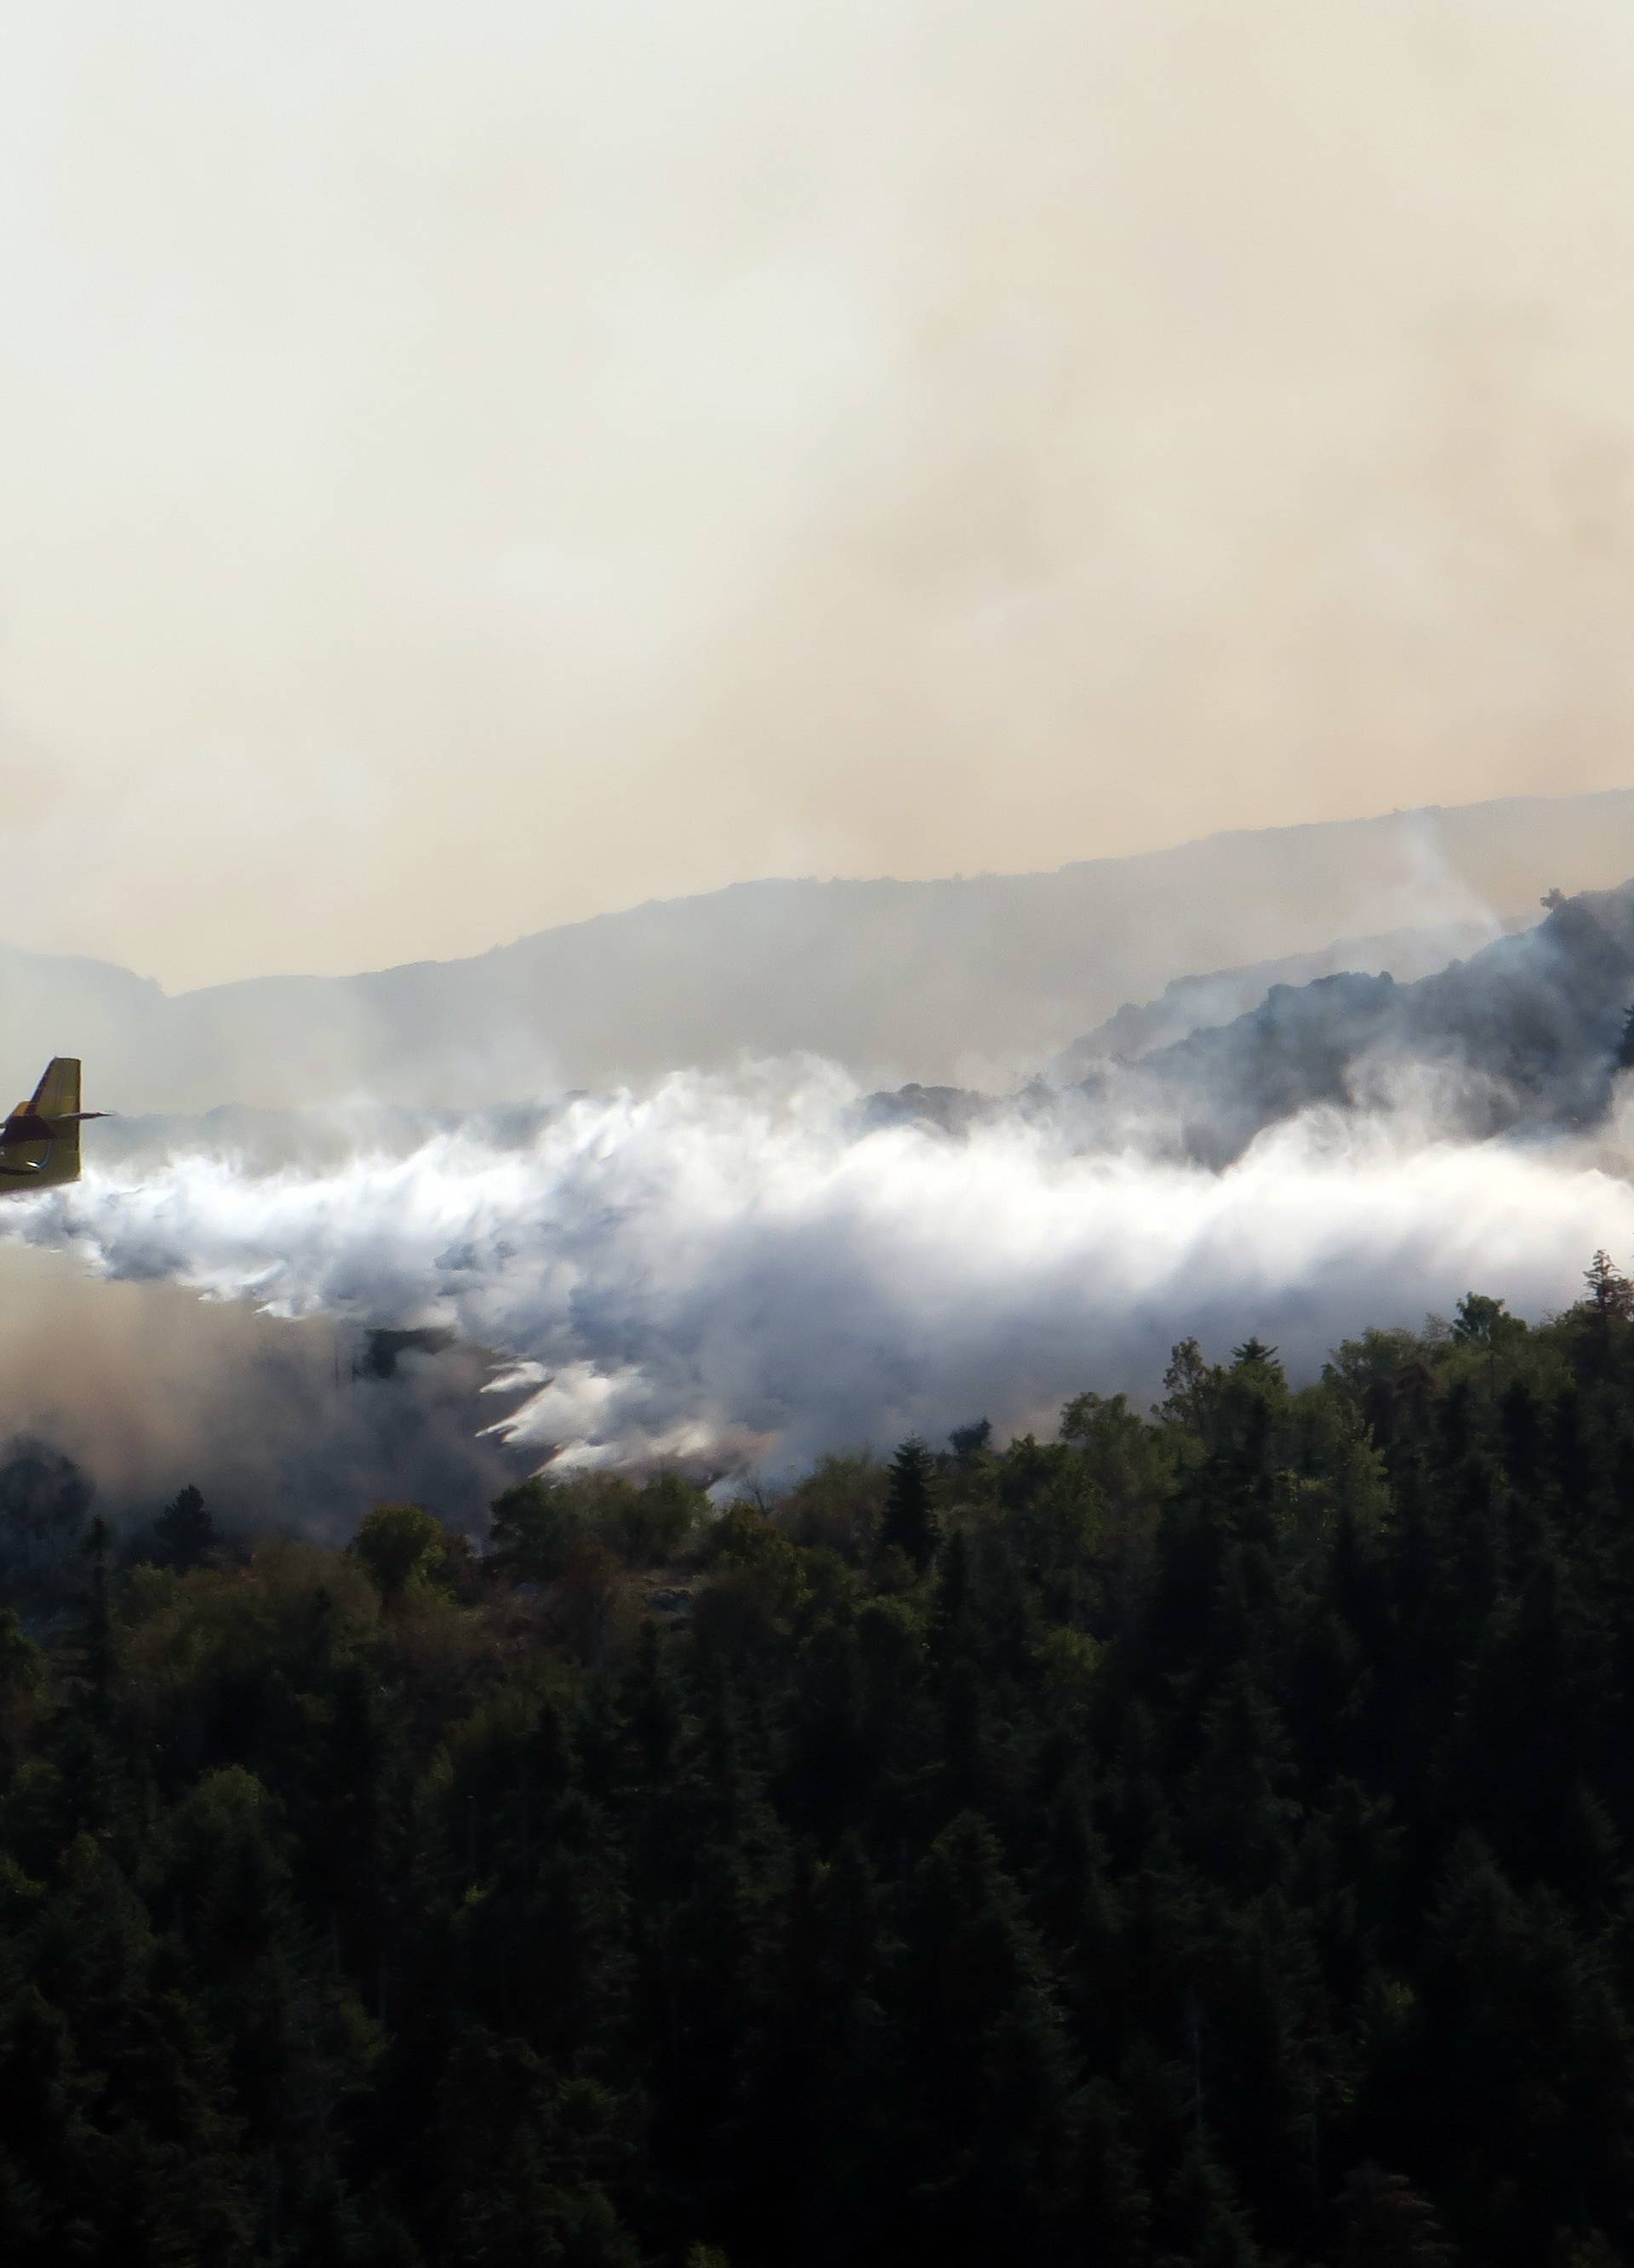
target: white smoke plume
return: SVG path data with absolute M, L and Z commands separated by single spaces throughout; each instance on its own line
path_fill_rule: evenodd
M 90 1171 L 81 1184 L 6 1210 L 0 1231 L 69 1252 L 108 1278 L 161 1279 L 291 1317 L 328 1314 L 372 1326 L 447 1325 L 503 1358 L 501 1433 L 541 1464 L 633 1463 L 664 1455 L 780 1473 L 827 1447 L 931 1434 L 983 1413 L 1003 1432 L 1051 1423 L 1064 1398 L 1083 1387 L 1149 1392 L 1174 1339 L 1193 1331 L 1218 1351 L 1253 1332 L 1278 1344 L 1295 1374 L 1309 1374 L 1336 1339 L 1368 1324 L 1413 1321 L 1480 1287 L 1533 1315 L 1570 1301 L 1591 1250 L 1634 1248 L 1634 1108 L 1589 1140 L 1454 1142 L 1404 1103 L 1367 1118 L 1313 1113 L 1262 1135 L 1226 1171 L 1155 1160 L 1134 1147 L 1084 1152 L 1062 1125 L 997 1116 L 954 1139 L 921 1124 L 860 1127 L 855 1088 L 829 1066 L 765 1066 L 732 1080 L 677 1076 L 649 1094 L 577 1101 L 509 1138 L 471 1123 L 392 1155 L 382 1148 L 338 1165 L 267 1172 L 203 1150 L 174 1156 L 147 1173 Z

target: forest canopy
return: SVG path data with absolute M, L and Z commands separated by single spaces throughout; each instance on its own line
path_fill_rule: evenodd
M 1446 1322 L 1365 1331 L 1302 1388 L 1251 1334 L 1220 1360 L 1183 1342 L 1152 1411 L 1087 1389 L 1066 1404 L 1056 1439 L 998 1442 L 976 1416 L 946 1441 L 828 1459 L 791 1485 L 710 1498 L 677 1471 L 533 1480 L 499 1498 L 482 1552 L 418 1505 L 363 1506 L 349 1545 L 228 1535 L 188 1486 L 142 1530 L 114 1535 L 69 1460 L 35 1441 L 0 1459 L 0 2254 L 13 2264 L 335 2264 L 335 2268 L 771 2268 L 774 2263 L 1107 2264 L 1107 2268 L 1592 2267 L 1634 2259 L 1634 1288 L 1602 1254 L 1568 1313 L 1533 1327 L 1476 1292 Z

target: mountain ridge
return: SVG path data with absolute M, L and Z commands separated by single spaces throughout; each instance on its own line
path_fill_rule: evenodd
M 85 1056 L 98 1099 L 129 1110 L 274 1107 L 352 1095 L 417 1106 L 492 1104 L 570 1088 L 643 1081 L 681 1068 L 729 1069 L 742 1057 L 808 1052 L 837 1059 L 869 1084 L 1000 1083 L 1049 1061 L 1100 1017 L 1191 973 L 1325 950 L 1336 936 L 1381 936 L 1412 926 L 1499 924 L 1553 887 L 1603 886 L 1634 868 L 1634 789 L 1578 798 L 1517 799 L 1274 829 L 1240 829 L 1125 858 L 1077 860 L 1049 873 L 924 880 L 763 880 L 549 928 L 460 960 L 410 961 L 346 977 L 272 975 L 173 994 L 117 964 L 0 947 L 0 1026 L 25 1077 L 33 1057 L 60 1050 Z

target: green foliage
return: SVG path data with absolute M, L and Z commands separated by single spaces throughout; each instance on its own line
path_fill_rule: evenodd
M 363 1563 L 385 1602 L 394 1602 L 411 1587 L 423 1587 L 433 1580 L 446 1553 L 447 1537 L 440 1521 L 421 1506 L 403 1503 L 378 1505 L 365 1519 L 350 1548 Z
M 866 1454 L 826 1456 L 790 1490 L 778 1507 L 779 1524 L 792 1541 L 805 1547 L 833 1549 L 854 1565 L 870 1556 L 884 1515 L 888 1471 Z
M 503 1492 L 492 1506 L 490 1543 L 493 1562 L 514 1577 L 543 1584 L 557 1582 L 582 1560 L 587 1544 L 606 1550 L 624 1565 L 646 1569 L 675 1558 L 706 1514 L 707 1498 L 679 1473 L 659 1470 L 638 1483 L 622 1474 L 600 1473 L 560 1479 L 537 1476 Z
M 26 1633 L 15 1607 L 0 1606 L 0 1719 L 24 1705 L 37 1692 L 45 1677 L 45 1657 L 40 1646 Z

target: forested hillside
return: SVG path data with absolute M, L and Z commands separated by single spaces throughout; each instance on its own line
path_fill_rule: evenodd
M 73 1576 L 12 1549 L 0 1649 L 0 2254 L 7 2262 L 580 2268 L 899 2263 L 1591 2268 L 1634 2258 L 1634 1290 L 1602 1256 L 1579 1305 L 1537 1329 L 1473 1293 L 1448 1324 L 1368 1332 L 1300 1391 L 1251 1337 L 1218 1365 L 1183 1344 L 1151 1416 L 1086 1391 L 1064 1410 L 1058 1440 L 996 1446 L 975 1422 L 940 1449 L 829 1461 L 788 1490 L 713 1508 L 679 1475 L 528 1483 L 498 1499 L 485 1557 L 415 1506 L 377 1507 L 348 1549 L 223 1541 L 194 1491 L 134 1536 L 90 1522 Z M 38 1450 L 11 1520 L 90 1512 L 70 1470 Z
M 1313 1108 L 1385 1110 L 1402 1103 L 1432 1117 L 1439 1133 L 1483 1139 L 1498 1131 L 1586 1126 L 1604 1116 L 1615 1075 L 1631 1062 L 1628 998 L 1634 979 L 1634 881 L 1571 898 L 1551 892 L 1546 918 L 1408 983 L 1387 973 L 1331 972 L 1303 983 L 1274 983 L 1252 1009 L 1220 1021 L 1210 1008 L 1207 985 L 1176 987 L 1172 1010 L 1187 1035 L 1146 1049 L 1142 1035 L 1162 1029 L 1166 1004 L 1123 1011 L 1056 1066 L 1078 1081 L 1056 1096 L 1040 1081 L 1010 1097 L 915 1085 L 868 1098 L 869 1122 L 930 1121 L 953 1131 L 1013 1112 L 1055 1111 L 1080 1143 L 1165 1149 L 1218 1168 L 1233 1161 L 1264 1130 Z
M 1149 1058 L 1144 1069 L 1181 1101 L 1194 1153 L 1220 1164 L 1239 1152 L 1261 1128 L 1309 1106 L 1383 1100 L 1406 1065 L 1433 1080 L 1439 1125 L 1480 1134 L 1516 1126 L 1582 1124 L 1602 1114 L 1629 1021 L 1626 1004 L 1634 976 L 1634 882 L 1610 891 L 1558 898 L 1542 923 L 1410 984 L 1397 984 L 1387 976 L 1336 975 L 1299 989 L 1277 985 L 1254 1012 L 1215 1030 L 1201 1031 Z

